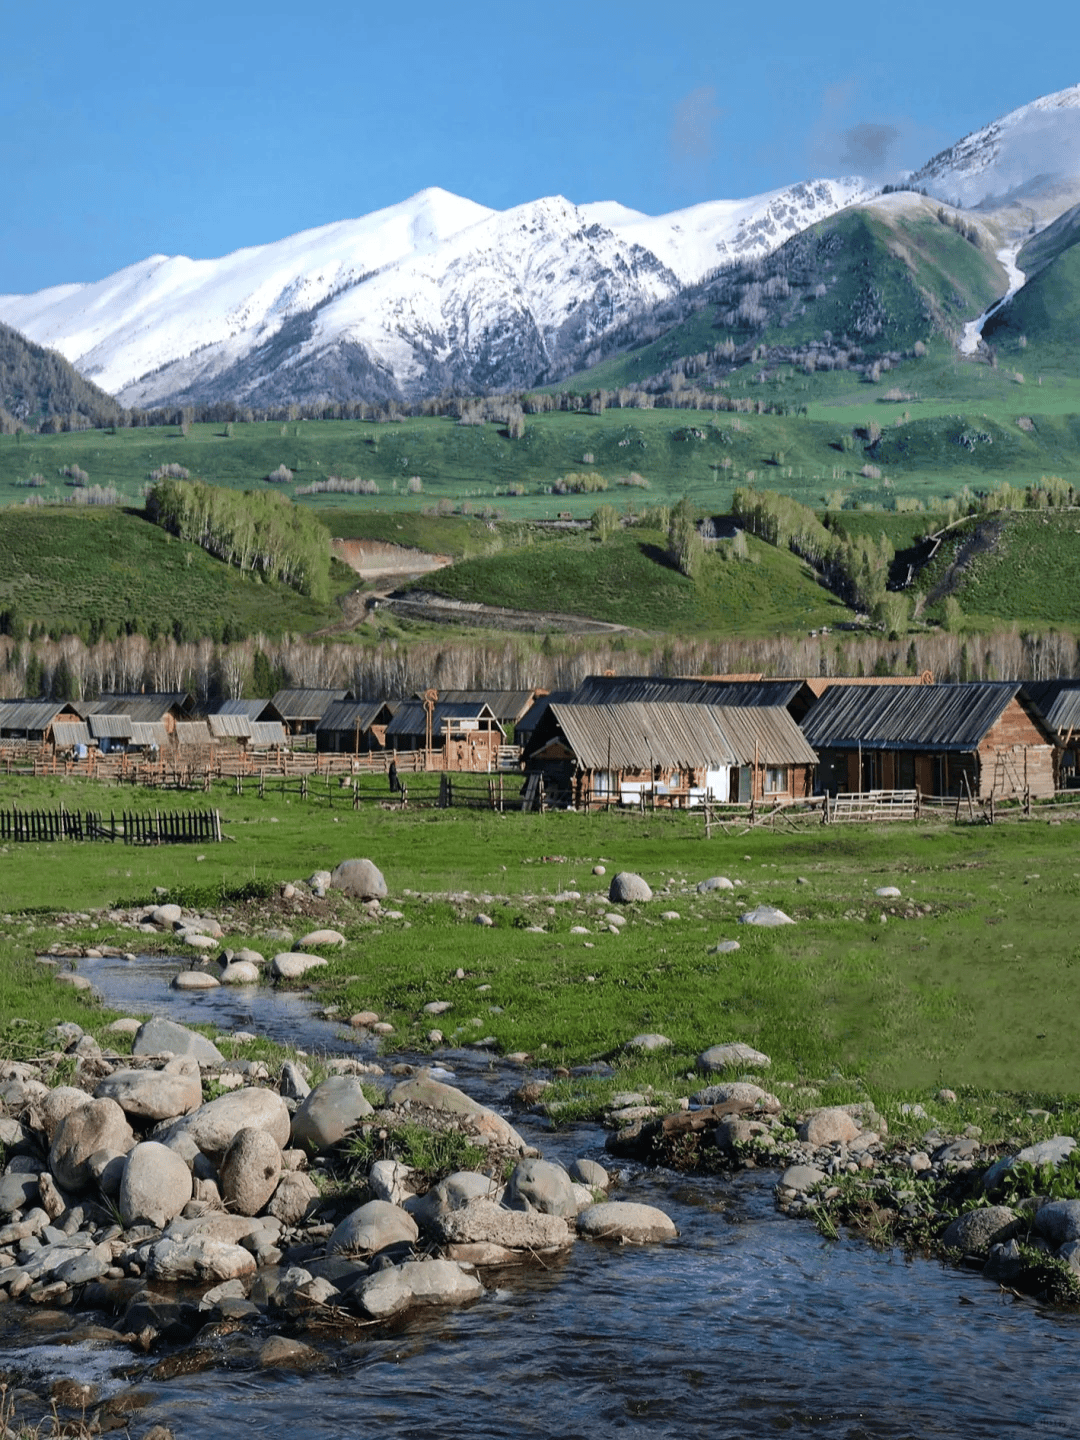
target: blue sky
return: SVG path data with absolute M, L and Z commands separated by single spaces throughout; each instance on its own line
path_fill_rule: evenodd
M 7 184 L 0 212 L 0 294 L 99 278 L 153 253 L 214 256 L 395 203 L 433 184 L 499 209 L 556 192 L 576 202 L 610 198 L 653 214 L 710 199 L 743 197 L 814 175 L 874 171 L 886 178 L 1030 99 L 1080 81 L 1076 0 L 1038 4 L 1038 43 L 1024 42 L 1024 14 L 1003 0 L 909 0 L 901 6 L 783 0 L 767 5 L 690 0 L 675 5 L 552 0 L 541 8 L 473 0 L 456 5 L 328 0 L 319 5 L 192 0 L 174 10 L 115 0 L 106 5 L 5 0 L 0 55 L 0 165 Z

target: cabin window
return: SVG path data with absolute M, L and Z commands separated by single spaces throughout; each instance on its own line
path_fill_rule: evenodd
M 765 778 L 765 795 L 786 793 L 788 790 L 788 767 L 784 766 L 766 767 Z
M 599 770 L 594 772 L 593 781 L 593 793 L 597 796 L 609 796 L 615 794 L 617 790 L 616 772 L 608 770 Z

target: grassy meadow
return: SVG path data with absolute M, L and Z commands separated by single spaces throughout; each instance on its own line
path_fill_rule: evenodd
M 263 932 L 284 924 L 300 934 L 314 922 L 277 898 L 277 885 L 358 854 L 380 864 L 401 919 L 372 924 L 351 904 L 333 896 L 315 908 L 349 937 L 317 987 L 320 999 L 350 1013 L 371 1007 L 395 1026 L 393 1048 L 428 1048 L 426 1002 L 449 999 L 454 1007 L 438 1021 L 451 1045 L 492 1036 L 501 1052 L 528 1051 L 543 1065 L 586 1063 L 643 1030 L 664 1032 L 674 1049 L 655 1058 L 619 1060 L 617 1085 L 685 1093 L 695 1054 L 712 1043 L 741 1039 L 772 1055 L 771 1083 L 815 1084 L 823 1094 L 852 1099 L 866 1089 L 887 1110 L 946 1084 L 979 1100 L 990 1117 L 1002 1092 L 1047 1097 L 1058 1107 L 1077 1093 L 1072 1017 L 1080 1003 L 1080 852 L 1075 811 L 1040 811 L 1036 820 L 986 827 L 936 821 L 915 826 L 706 833 L 694 814 L 533 815 L 381 808 L 382 784 L 373 780 L 357 813 L 331 791 L 239 797 L 223 787 L 205 801 L 220 807 L 227 840 L 220 846 L 141 849 L 101 844 L 10 845 L 1 852 L 0 1006 L 7 1049 L 27 1048 L 49 1020 L 72 1015 L 93 1029 L 110 1017 L 44 977 L 30 957 L 57 937 L 138 948 L 142 938 L 114 926 L 98 907 L 155 900 L 158 888 L 220 916 L 228 943 L 283 949 Z M 0 780 L 0 804 L 162 808 L 162 795 L 65 781 Z M 623 934 L 612 935 L 603 921 L 609 877 L 621 868 L 640 872 L 655 890 L 652 903 L 629 908 Z M 779 906 L 797 922 L 773 931 L 738 924 L 741 911 L 762 902 Z M 737 882 L 737 890 L 698 895 L 697 882 L 720 873 Z M 84 916 L 63 933 L 54 928 L 57 907 Z M 574 1082 L 576 1105 L 588 1104 L 593 1082 Z M 883 884 L 901 888 L 900 901 L 874 897 Z M 735 937 L 741 950 L 718 956 L 716 942 Z

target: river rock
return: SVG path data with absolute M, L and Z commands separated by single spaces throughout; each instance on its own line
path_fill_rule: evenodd
M 516 1165 L 505 1190 L 504 1205 L 513 1210 L 533 1210 L 545 1214 L 564 1217 L 575 1216 L 579 1208 L 570 1177 L 562 1166 L 540 1159 L 524 1159 Z
M 291 1143 L 310 1152 L 320 1151 L 338 1143 L 363 1119 L 373 1114 L 373 1108 L 363 1092 L 361 1081 L 354 1075 L 332 1075 L 315 1087 L 304 1100 L 291 1122 Z
M 328 963 L 326 959 L 297 952 L 282 952 L 275 955 L 270 965 L 270 971 L 273 978 L 292 980 L 301 978 L 311 970 L 326 967 Z
M 162 1070 L 139 1069 L 121 1069 L 104 1078 L 95 1089 L 95 1098 L 111 1098 L 130 1116 L 145 1120 L 158 1121 L 170 1120 L 194 1111 L 202 1102 L 202 1090 L 198 1064 L 192 1058 L 179 1058 L 169 1061 Z
M 234 959 L 225 965 L 219 975 L 220 983 L 225 986 L 236 985 L 258 984 L 260 977 L 259 967 L 253 962 Z
M 320 1366 L 325 1362 L 320 1352 L 298 1340 L 279 1335 L 273 1335 L 264 1342 L 258 1354 L 258 1363 L 261 1369 L 270 1369 L 309 1370 Z
M 253 1273 L 258 1268 L 255 1255 L 240 1245 L 201 1236 L 191 1236 L 180 1239 L 162 1238 L 150 1249 L 147 1271 L 149 1277 L 167 1283 L 197 1282 L 210 1283 L 229 1280 Z
M 623 1050 L 635 1050 L 647 1052 L 653 1052 L 671 1047 L 673 1042 L 666 1036 L 656 1033 L 642 1033 L 625 1042 L 623 1046 Z
M 183 912 L 180 904 L 166 903 L 151 910 L 148 917 L 151 923 L 170 930 L 181 920 Z
M 875 896 L 879 898 L 901 898 L 901 892 L 898 887 L 891 885 L 877 887 L 874 892 Z
M 428 1228 L 441 1242 L 449 1244 L 492 1244 L 514 1252 L 540 1252 L 564 1249 L 573 1242 L 574 1233 L 564 1218 L 535 1211 L 509 1210 L 490 1199 L 478 1198 L 459 1208 L 442 1210 L 425 1222 Z
M 756 1085 L 749 1082 L 729 1082 L 705 1087 L 694 1094 L 692 1098 L 695 1104 L 706 1106 L 722 1105 L 726 1102 L 737 1102 L 763 1113 L 779 1114 L 782 1108 L 778 1098 Z
M 287 1099 L 302 1101 L 311 1093 L 311 1088 L 306 1077 L 294 1062 L 286 1061 L 283 1065 L 279 1085 L 279 1093 Z
M 39 1182 L 37 1173 L 22 1173 L 7 1171 L 0 1179 L 0 1215 L 8 1215 L 37 1203 L 39 1196 Z
M 994 1193 L 1000 1186 L 1005 1175 L 1020 1161 L 1038 1167 L 1047 1164 L 1056 1167 L 1073 1152 L 1077 1143 L 1074 1137 L 1058 1135 L 1024 1148 L 1015 1155 L 1002 1157 L 989 1167 L 982 1179 L 983 1190 L 989 1195 Z
M 490 1177 L 475 1171 L 458 1171 L 450 1174 L 423 1195 L 410 1196 L 402 1204 L 424 1229 L 432 1229 L 443 1213 L 463 1208 L 479 1198 L 501 1203 L 502 1188 Z
M 379 1199 L 397 1206 L 402 1206 L 410 1194 L 406 1187 L 406 1181 L 412 1172 L 410 1167 L 398 1161 L 385 1159 L 374 1162 L 368 1175 L 368 1185 L 374 1198 Z
M 745 912 L 739 916 L 739 923 L 754 926 L 772 928 L 796 923 L 786 913 L 776 907 L 763 903 L 752 910 Z
M 946 1248 L 959 1250 L 966 1254 L 987 1255 L 991 1246 L 997 1243 L 1004 1243 L 1013 1238 L 1019 1227 L 1018 1217 L 1011 1208 L 1003 1206 L 989 1206 L 970 1211 L 951 1222 L 941 1237 L 941 1244 Z
M 296 943 L 302 947 L 334 946 L 343 947 L 346 943 L 346 937 L 337 930 L 324 928 L 314 930 L 300 938 Z
M 1080 1199 L 1051 1201 L 1040 1207 L 1034 1216 L 1033 1231 L 1056 1247 L 1080 1239 Z
M 182 1133 L 190 1136 L 202 1153 L 218 1163 L 236 1135 L 243 1128 L 261 1128 L 268 1132 L 281 1150 L 288 1144 L 291 1122 L 289 1111 L 282 1097 L 269 1089 L 246 1087 L 216 1098 L 154 1135 L 165 1144 Z
M 824 1107 L 811 1112 L 798 1128 L 799 1139 L 815 1148 L 834 1143 L 845 1144 L 855 1139 L 859 1132 L 859 1126 L 849 1112 L 841 1107 Z
M 453 1119 L 456 1124 L 485 1143 L 510 1148 L 521 1154 L 527 1153 L 529 1147 L 515 1129 L 497 1113 L 453 1087 L 425 1076 L 420 1076 L 401 1082 L 391 1091 L 387 1102 L 390 1107 L 399 1109 L 417 1107 L 434 1111 Z
M 360 1282 L 354 1292 L 363 1310 L 372 1318 L 382 1319 L 417 1306 L 463 1304 L 478 1299 L 483 1293 L 483 1287 L 475 1275 L 467 1274 L 455 1262 L 447 1260 L 412 1261 L 384 1269 Z
M 62 1085 L 54 1088 L 34 1107 L 35 1115 L 50 1145 L 63 1119 L 75 1109 L 80 1108 L 90 1103 L 92 1097 L 85 1091 L 76 1087 Z
M 731 1042 L 710 1047 L 697 1057 L 697 1069 L 704 1074 L 714 1073 L 739 1066 L 744 1066 L 756 1069 L 770 1067 L 771 1058 L 743 1042 Z
M 735 889 L 732 881 L 728 878 L 723 876 L 713 876 L 702 881 L 696 886 L 698 893 L 704 894 L 713 892 L 718 890 L 723 891 Z
M 201 932 L 182 930 L 177 932 L 177 938 L 187 945 L 198 950 L 209 951 L 217 948 L 217 938 Z M 196 988 L 191 985 L 185 988 Z
M 94 1099 L 68 1112 L 57 1129 L 49 1154 L 49 1165 L 56 1182 L 65 1189 L 77 1192 L 87 1187 L 93 1180 L 88 1160 L 96 1151 L 105 1150 L 113 1154 L 126 1154 L 135 1146 L 135 1137 L 121 1107 L 110 1099 Z
M 307 1216 L 319 1198 L 319 1190 L 306 1172 L 288 1171 L 281 1175 L 276 1188 L 266 1207 L 266 1212 L 287 1226 L 298 1226 Z
M 601 1189 L 606 1191 L 610 1184 L 610 1177 L 606 1169 L 597 1162 L 586 1158 L 577 1158 L 571 1164 L 569 1168 L 570 1179 L 591 1189 Z
M 717 946 L 711 947 L 709 953 L 720 954 L 727 954 L 739 951 L 741 948 L 740 942 L 730 939 L 718 941 Z
M 676 1238 L 678 1232 L 671 1218 L 656 1207 L 630 1202 L 606 1201 L 586 1208 L 577 1218 L 578 1233 L 596 1239 L 613 1239 L 621 1242 L 644 1243 L 665 1241 Z
M 260 1212 L 275 1192 L 282 1170 L 281 1150 L 271 1135 L 262 1129 L 246 1128 L 237 1132 L 224 1155 L 219 1170 L 219 1183 L 222 1197 L 231 1212 L 253 1217 Z
M 213 917 L 192 916 L 185 919 L 181 918 L 175 924 L 175 928 L 178 933 L 182 933 L 187 937 L 193 937 L 199 935 L 207 936 L 215 940 L 220 940 L 224 933 L 221 924 Z
M 814 1166 L 803 1164 L 797 1164 L 788 1167 L 783 1173 L 778 1183 L 778 1188 L 799 1192 L 808 1192 L 827 1178 L 825 1172 Z
M 140 1027 L 133 1040 L 132 1055 L 143 1056 L 170 1054 L 193 1057 L 202 1064 L 220 1064 L 225 1059 L 215 1045 L 203 1035 L 162 1017 L 154 1016 Z
M 647 882 L 640 876 L 632 872 L 619 872 L 613 878 L 610 884 L 608 897 L 611 902 L 622 904 L 652 901 L 653 893 Z
M 330 887 L 341 891 L 347 896 L 364 900 L 383 899 L 388 893 L 385 878 L 375 864 L 368 858 L 346 860 L 339 863 L 330 877 Z
M 80 991 L 89 991 L 92 987 L 92 983 L 89 978 L 72 971 L 60 971 L 53 976 L 55 983 L 67 986 Z
M 135 1146 L 127 1157 L 119 1192 L 119 1209 L 124 1226 L 146 1223 L 162 1229 L 181 1212 L 193 1195 L 192 1176 L 183 1158 L 161 1143 L 148 1141 Z
M 374 1254 L 393 1245 L 414 1243 L 419 1237 L 417 1222 L 404 1209 L 381 1200 L 372 1200 L 361 1206 L 344 1219 L 333 1231 L 327 1243 L 327 1254 L 364 1255 Z

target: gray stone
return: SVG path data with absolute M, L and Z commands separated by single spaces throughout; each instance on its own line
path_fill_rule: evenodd
M 895 886 L 883 886 L 875 889 L 874 893 L 877 898 L 901 898 L 901 892 L 899 888 Z
M 362 1280 L 354 1292 L 365 1312 L 372 1318 L 381 1319 L 418 1306 L 462 1304 L 481 1298 L 483 1287 L 475 1275 L 468 1274 L 451 1260 L 430 1260 L 426 1261 L 411 1261 L 399 1266 L 388 1267 Z
M 731 1042 L 710 1047 L 699 1055 L 696 1062 L 698 1070 L 705 1074 L 714 1073 L 741 1066 L 757 1069 L 770 1067 L 771 1058 L 743 1042 Z
M 1076 1140 L 1070 1136 L 1055 1136 L 1022 1149 L 1014 1156 L 1004 1156 L 991 1165 L 983 1176 L 982 1183 L 985 1194 L 992 1195 L 999 1189 L 1006 1174 L 1020 1161 L 1038 1167 L 1049 1164 L 1056 1168 L 1076 1148 Z
M 172 1021 L 154 1016 L 140 1027 L 133 1040 L 132 1055 L 139 1056 L 167 1054 L 191 1056 L 201 1063 L 214 1064 L 222 1063 L 224 1058 L 215 1045 L 204 1036 Z
M 625 1042 L 623 1048 L 625 1050 L 636 1050 L 651 1052 L 671 1047 L 673 1042 L 667 1037 L 656 1033 L 642 1033 Z
M 375 1162 L 371 1167 L 368 1177 L 368 1185 L 374 1198 L 382 1200 L 397 1206 L 402 1206 L 410 1194 L 406 1187 L 406 1180 L 412 1172 L 410 1167 L 398 1161 L 384 1159 Z
M 73 1086 L 57 1086 L 49 1092 L 35 1108 L 41 1126 L 50 1145 L 62 1120 L 73 1110 L 89 1104 L 92 1098 L 86 1091 Z
M 304 954 L 297 952 L 282 952 L 275 955 L 270 965 L 270 973 L 274 978 L 292 980 L 299 979 L 312 970 L 326 967 L 329 963 L 323 958 Z
M 564 1217 L 573 1217 L 579 1209 L 570 1177 L 562 1166 L 540 1159 L 524 1159 L 517 1164 L 506 1186 L 504 1204 L 512 1210 L 533 1210 L 545 1214 Z
M 306 1078 L 297 1065 L 289 1060 L 283 1064 L 279 1085 L 279 1093 L 287 1099 L 302 1101 L 311 1093 L 311 1088 Z
M 745 912 L 739 916 L 739 923 L 754 926 L 772 928 L 796 923 L 788 915 L 776 907 L 763 903 L 752 910 Z
M 240 1129 L 249 1128 L 265 1128 L 282 1150 L 289 1143 L 291 1118 L 284 1100 L 272 1090 L 257 1088 L 243 1088 L 218 1097 L 155 1134 L 155 1138 L 167 1143 L 182 1133 L 190 1136 L 202 1153 L 218 1163 Z
M 220 987 L 220 980 L 207 971 L 197 970 L 182 970 L 175 975 L 170 983 L 172 988 L 182 991 L 210 990 Z
M 594 1239 L 609 1239 L 632 1243 L 650 1243 L 675 1239 L 678 1233 L 673 1221 L 662 1211 L 652 1206 L 630 1202 L 606 1201 L 586 1208 L 577 1218 L 578 1233 Z
M 341 861 L 332 873 L 329 883 L 331 887 L 341 891 L 347 896 L 364 900 L 381 899 L 387 896 L 388 891 L 385 879 L 378 867 L 368 858 Z
M 1080 1199 L 1051 1201 L 1039 1208 L 1034 1217 L 1033 1229 L 1036 1234 L 1047 1239 L 1055 1248 L 1080 1238 Z
M 164 1238 L 155 1243 L 150 1252 L 147 1269 L 150 1278 L 173 1283 L 194 1281 L 215 1283 L 229 1280 L 253 1273 L 258 1267 L 253 1253 L 240 1245 L 202 1236 L 194 1235 L 180 1239 Z
M 487 1143 L 512 1149 L 524 1155 L 529 1147 L 515 1129 L 497 1113 L 453 1087 L 425 1076 L 419 1076 L 399 1083 L 390 1093 L 387 1104 L 392 1108 L 418 1107 L 434 1111 L 453 1119 L 459 1128 Z
M 281 1148 L 267 1131 L 248 1127 L 237 1132 L 224 1155 L 219 1169 L 219 1183 L 222 1196 L 231 1212 L 253 1217 L 262 1210 L 275 1192 L 282 1170 Z
M 334 929 L 323 928 L 310 931 L 296 942 L 301 947 L 309 947 L 330 946 L 343 947 L 346 943 L 346 937 L 340 932 Z
M 778 1098 L 756 1085 L 749 1082 L 727 1082 L 706 1087 L 695 1093 L 692 1098 L 695 1103 L 702 1106 L 720 1105 L 730 1101 L 752 1107 L 760 1113 L 777 1114 L 783 1109 Z
M 716 946 L 712 947 L 709 953 L 724 954 L 733 953 L 740 950 L 740 942 L 731 939 L 718 942 Z
M 106 1150 L 113 1154 L 125 1154 L 135 1146 L 135 1137 L 121 1107 L 109 1099 L 94 1100 L 69 1112 L 57 1127 L 49 1155 L 50 1169 L 58 1184 L 68 1190 L 79 1192 L 92 1183 L 93 1176 L 88 1161 L 96 1151 Z
M 189 1058 L 170 1061 L 163 1070 L 141 1069 L 120 1069 L 101 1080 L 95 1090 L 95 1098 L 111 1098 L 130 1116 L 153 1121 L 170 1120 L 191 1112 L 202 1103 L 201 1081 L 197 1062 Z
M 146 1223 L 162 1229 L 181 1212 L 192 1196 L 192 1176 L 183 1159 L 167 1147 L 155 1141 L 147 1141 L 135 1146 L 127 1158 L 119 1193 L 119 1209 L 124 1226 Z
M 860 1128 L 850 1113 L 842 1107 L 823 1107 L 810 1113 L 798 1128 L 799 1139 L 812 1146 L 818 1147 L 834 1143 L 847 1143 L 857 1137 Z
M 71 1287 L 95 1281 L 106 1274 L 111 1264 L 111 1258 L 99 1253 L 95 1250 L 73 1258 L 62 1265 L 54 1272 L 54 1279 Z
M 220 985 L 227 986 L 257 984 L 260 978 L 260 972 L 258 966 L 252 962 L 235 959 L 224 966 L 220 973 Z
M 332 1075 L 315 1087 L 304 1100 L 291 1121 L 291 1143 L 310 1152 L 320 1151 L 338 1143 L 362 1120 L 373 1114 L 373 1108 L 363 1092 L 359 1077 L 347 1075 Z
M 182 918 L 182 907 L 172 903 L 168 903 L 156 907 L 149 912 L 150 921 L 164 929 L 172 929 Z
M 373 1254 L 394 1245 L 415 1243 L 419 1234 L 417 1223 L 404 1209 L 381 1200 L 371 1200 L 351 1213 L 334 1230 L 327 1243 L 327 1252 L 351 1255 L 364 1255 Z
M 726 891 L 736 888 L 729 878 L 721 876 L 713 876 L 698 883 L 697 888 L 698 893 L 704 894 L 719 890 Z
M 9 1215 L 13 1212 L 37 1203 L 39 1196 L 38 1174 L 7 1172 L 0 1179 L 0 1214 Z
M 780 1187 L 799 1192 L 806 1192 L 811 1190 L 826 1179 L 825 1173 L 813 1165 L 797 1164 L 787 1168 L 783 1173 L 778 1183 Z
M 608 898 L 613 903 L 625 904 L 652 901 L 653 893 L 647 882 L 640 876 L 632 872 L 619 872 L 613 878 L 610 884 Z
M 1019 1227 L 1019 1221 L 1014 1211 L 1005 1206 L 990 1206 L 973 1210 L 959 1217 L 948 1226 L 941 1238 L 941 1243 L 945 1248 L 961 1250 L 964 1254 L 988 1255 L 991 1245 L 1002 1244 L 1013 1238 Z
M 578 1158 L 573 1161 L 568 1169 L 571 1180 L 593 1189 L 607 1190 L 610 1183 L 610 1177 L 606 1169 L 597 1162 L 584 1158 Z
M 219 922 L 211 917 L 192 916 L 186 919 L 182 918 L 175 923 L 175 929 L 188 937 L 202 935 L 217 940 L 221 939 L 224 932 Z
M 457 1208 L 440 1210 L 435 1216 L 425 1219 L 426 1227 L 442 1242 L 452 1244 L 493 1244 L 512 1251 L 551 1251 L 565 1248 L 573 1242 L 574 1234 L 565 1218 L 536 1211 L 510 1210 L 488 1198 L 476 1198 Z
M 318 1201 L 319 1191 L 307 1173 L 296 1171 L 289 1171 L 281 1175 L 274 1193 L 266 1207 L 267 1213 L 289 1226 L 299 1225 L 308 1215 Z

